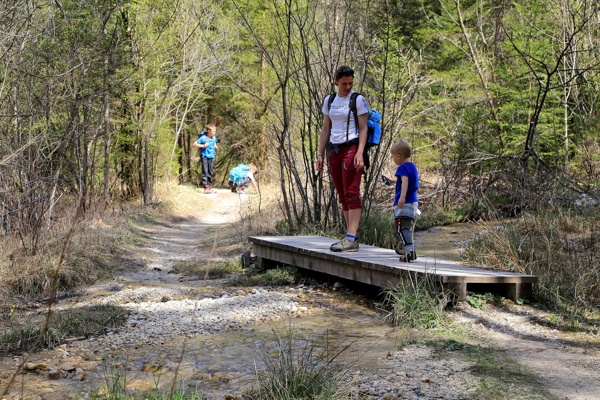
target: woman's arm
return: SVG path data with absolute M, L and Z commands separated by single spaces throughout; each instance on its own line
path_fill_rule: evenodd
M 324 115 L 323 126 L 320 134 L 319 147 L 317 156 L 316 167 L 318 171 L 323 171 L 323 167 L 324 163 L 323 160 L 326 147 L 329 140 L 331 128 L 331 120 L 328 115 Z

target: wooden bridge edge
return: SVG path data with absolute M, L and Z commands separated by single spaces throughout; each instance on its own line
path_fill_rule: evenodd
M 345 279 L 384 288 L 389 288 L 398 284 L 401 280 L 409 275 L 428 275 L 435 276 L 444 290 L 451 295 L 453 302 L 461 302 L 467 299 L 468 289 L 467 285 L 485 285 L 489 287 L 494 287 L 496 291 L 504 297 L 514 301 L 524 298 L 531 298 L 533 286 L 537 278 L 527 278 L 518 282 L 512 279 L 506 279 L 501 282 L 488 282 L 482 281 L 474 282 L 458 277 L 448 277 L 428 272 L 400 270 L 392 274 L 376 269 L 367 269 L 346 263 L 336 263 L 326 258 L 321 259 L 308 257 L 303 257 L 302 252 L 294 252 L 282 246 L 271 246 L 269 242 L 253 241 L 254 253 L 262 265 L 269 267 L 276 263 L 283 263 L 305 269 L 319 272 Z

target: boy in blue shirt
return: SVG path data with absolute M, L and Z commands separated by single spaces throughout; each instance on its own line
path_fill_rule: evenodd
M 399 139 L 392 147 L 391 152 L 394 163 L 398 166 L 395 175 L 397 179 L 389 179 L 395 183 L 394 209 L 395 225 L 400 238 L 400 242 L 396 249 L 396 253 L 400 255 L 400 262 L 410 262 L 417 258 L 413 242 L 413 230 L 416 216 L 418 212 L 418 200 L 417 193 L 419 182 L 418 172 L 416 166 L 410 161 L 412 150 L 408 142 L 403 139 Z
M 204 188 L 204 193 L 207 194 L 217 193 L 212 188 L 214 173 L 214 160 L 216 152 L 218 140 L 216 136 L 216 126 L 212 124 L 208 124 L 205 136 L 201 135 L 199 139 L 191 145 L 195 148 L 201 149 L 201 153 L 200 157 L 202 164 L 202 184 Z

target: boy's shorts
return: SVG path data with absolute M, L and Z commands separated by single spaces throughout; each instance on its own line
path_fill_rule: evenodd
M 418 209 L 418 201 L 413 203 L 405 203 L 401 209 L 396 204 L 393 208 L 395 218 L 408 218 L 415 219 L 420 212 Z

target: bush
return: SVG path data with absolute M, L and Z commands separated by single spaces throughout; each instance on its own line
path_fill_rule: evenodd
M 538 277 L 538 283 L 533 287 L 536 299 L 558 309 L 566 307 L 584 307 L 591 310 L 600 303 L 600 216 L 596 213 L 585 215 L 577 215 L 570 212 L 559 212 L 534 215 L 527 215 L 517 221 L 506 224 L 496 229 L 488 229 L 478 236 L 468 245 L 464 254 L 465 259 L 471 262 L 498 269 L 530 274 Z

